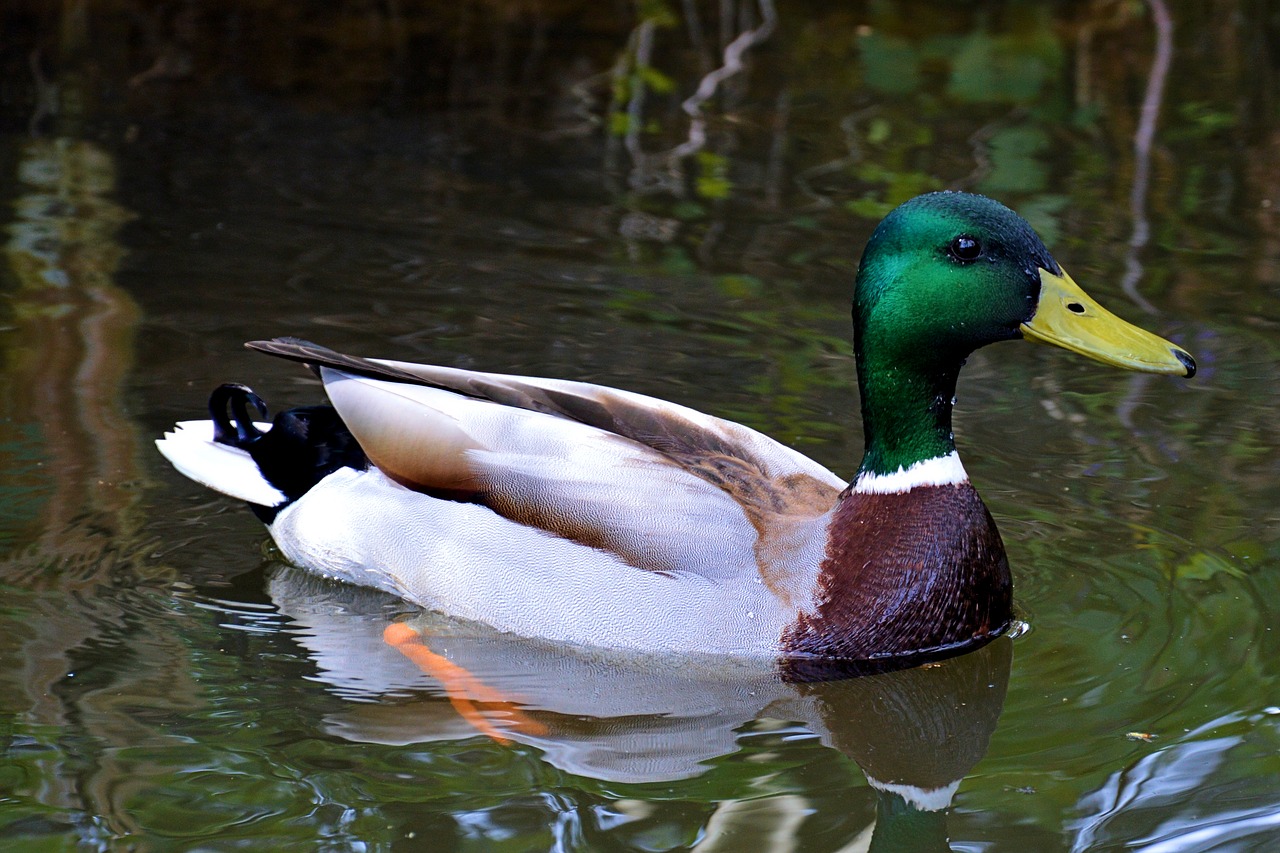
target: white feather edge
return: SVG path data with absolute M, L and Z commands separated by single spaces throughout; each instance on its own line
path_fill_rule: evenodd
M 863 494 L 901 494 L 918 487 L 952 485 L 968 482 L 968 477 L 957 452 L 953 451 L 946 455 L 916 462 L 911 465 L 888 474 L 878 474 L 871 472 L 862 472 L 856 477 L 853 492 Z
M 287 497 L 265 479 L 250 455 L 243 450 L 213 441 L 214 426 L 212 421 L 185 421 L 179 423 L 161 439 L 156 440 L 156 447 L 180 473 L 205 486 L 229 496 L 255 504 L 271 507 L 287 502 Z M 264 430 L 270 428 L 270 423 L 259 423 L 258 427 Z

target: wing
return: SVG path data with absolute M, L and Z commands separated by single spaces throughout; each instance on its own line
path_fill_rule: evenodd
M 371 460 L 386 474 L 406 486 L 432 495 L 485 504 L 504 517 L 613 553 L 632 565 L 650 570 L 693 571 L 713 578 L 735 575 L 756 564 L 761 536 L 778 519 L 808 518 L 828 511 L 845 484 L 827 469 L 752 429 L 657 399 L 592 384 L 485 373 L 409 363 L 355 358 L 297 340 L 250 343 L 252 348 L 306 363 L 319 371 L 332 402 Z

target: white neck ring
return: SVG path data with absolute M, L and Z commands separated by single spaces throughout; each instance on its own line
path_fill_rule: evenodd
M 860 494 L 900 494 L 908 492 L 917 487 L 955 485 L 968 482 L 968 478 L 957 452 L 953 450 L 947 455 L 919 461 L 888 474 L 878 474 L 871 472 L 861 472 L 856 479 L 853 491 Z

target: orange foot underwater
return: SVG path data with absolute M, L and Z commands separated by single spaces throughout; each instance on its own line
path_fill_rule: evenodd
M 504 728 L 535 736 L 545 735 L 548 728 L 524 713 L 515 702 L 503 696 L 501 692 L 485 684 L 465 669 L 428 649 L 419 633 L 405 623 L 397 622 L 390 625 L 384 630 L 383 639 L 420 668 L 423 672 L 441 683 L 451 704 L 463 719 L 483 734 L 500 744 L 507 745 L 512 741 L 491 722 L 491 717 L 502 719 Z

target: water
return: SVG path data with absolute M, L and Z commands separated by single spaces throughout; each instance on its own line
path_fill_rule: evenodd
M 1066 8 L 1028 4 L 640 4 L 391 4 L 298 12 L 287 2 L 54 13 L 21 1 L 0 12 L 0 186 L 7 234 L 0 384 L 0 717 L 7 746 L 0 768 L 0 836 L 6 849 L 841 850 L 1050 850 L 1270 850 L 1280 843 L 1278 337 L 1280 318 L 1280 173 L 1275 164 L 1279 20 L 1266 3 L 1170 4 L 1167 31 L 1155 3 Z M 1026 213 L 1076 280 L 1114 310 L 1188 347 L 1202 367 L 1192 382 L 1131 376 L 1049 349 L 1009 343 L 977 353 L 962 376 L 956 430 L 967 468 L 999 521 L 1013 568 L 1022 635 L 938 668 L 800 688 L 723 662 L 602 659 L 495 636 L 282 567 L 250 514 L 173 473 L 149 444 L 173 421 L 197 415 L 217 382 L 248 381 L 274 406 L 315 402 L 320 391 L 304 372 L 242 350 L 243 340 L 290 333 L 371 355 L 604 382 L 699 407 L 767 431 L 847 475 L 861 452 L 847 314 L 852 272 L 875 220 L 896 201 L 937 186 L 982 190 Z M 380 638 L 389 619 L 406 615 L 522 708 L 487 707 L 501 741 L 479 735 L 441 687 Z M 756 31 L 744 68 L 700 106 L 704 147 L 687 154 L 694 122 L 681 106 L 735 36 Z M 945 813 L 891 785 L 955 791 Z

